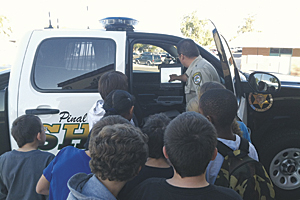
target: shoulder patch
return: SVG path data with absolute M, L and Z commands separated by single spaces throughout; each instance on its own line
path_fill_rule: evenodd
M 200 85 L 200 84 L 202 80 L 202 74 L 200 72 L 196 72 L 198 73 L 193 74 L 192 79 L 193 77 L 193 81 L 195 85 Z

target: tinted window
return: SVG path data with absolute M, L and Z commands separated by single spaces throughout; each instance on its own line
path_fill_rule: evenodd
M 292 54 L 292 49 L 290 48 L 281 48 L 280 51 L 281 54 Z
M 113 40 L 105 39 L 90 39 L 68 38 L 57 38 L 55 39 L 49 39 L 42 42 L 39 46 L 35 62 L 33 77 L 34 82 L 36 87 L 43 90 L 86 90 L 93 89 L 97 92 L 98 78 L 104 73 L 115 69 L 115 64 L 116 46 Z
M 271 55 L 272 53 L 275 54 L 273 53 L 279 54 L 279 48 L 271 48 L 270 51 Z
M 177 49 L 175 45 L 173 44 L 166 43 L 162 42 L 161 43 L 156 41 L 151 44 L 152 43 L 148 41 L 144 43 L 135 43 L 133 46 L 133 53 L 137 53 L 142 55 L 140 59 L 137 59 L 137 62 L 133 61 L 133 72 L 139 72 L 137 73 L 144 72 L 159 72 L 159 65 L 162 64 L 175 64 L 178 62 L 175 58 L 176 56 L 177 58 Z M 174 58 L 175 59 L 165 59 L 167 55 L 171 55 L 175 57 Z M 145 62 L 147 61 L 150 60 L 151 62 L 151 67 L 145 66 L 150 63 Z
M 283 54 L 293 55 L 292 54 L 292 49 L 290 48 L 271 48 L 270 51 L 270 56 L 279 56 Z

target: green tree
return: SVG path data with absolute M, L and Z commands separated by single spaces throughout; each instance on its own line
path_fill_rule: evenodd
M 237 33 L 240 34 L 248 32 L 254 32 L 255 30 L 254 28 L 255 16 L 254 14 L 250 14 L 245 18 L 243 20 L 243 25 L 239 26 L 238 29 Z
M 11 27 L 8 26 L 9 21 L 8 20 L 5 16 L 1 15 L 0 16 L 0 35 L 5 34 L 3 35 L 9 36 L 11 36 L 9 35 L 13 32 L 12 31 Z
M 138 50 L 139 52 L 143 52 L 147 51 L 150 52 L 154 52 L 158 51 L 158 47 L 153 45 L 148 44 L 144 44 L 138 43 L 136 44 L 134 44 L 133 51 L 137 51 Z
M 207 19 L 203 20 L 201 20 L 196 16 L 197 12 L 198 11 L 193 11 L 191 14 L 184 16 L 182 21 L 181 23 L 181 27 L 180 29 L 182 34 L 186 37 L 188 37 L 192 39 L 198 43 L 204 46 L 206 46 L 211 45 L 211 44 L 213 40 L 211 30 L 208 29 L 207 24 L 208 26 L 208 21 Z

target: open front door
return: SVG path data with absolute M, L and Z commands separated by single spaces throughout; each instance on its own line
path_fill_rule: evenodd
M 239 75 L 239 71 L 236 65 L 233 55 L 227 42 L 224 37 L 219 34 L 216 28 L 211 32 L 213 33 L 213 37 L 218 51 L 218 55 L 220 59 L 224 77 L 225 85 L 226 88 L 232 91 L 235 95 L 237 99 L 239 106 L 238 116 L 244 121 L 246 121 L 245 116 L 246 118 L 246 112 L 245 107 L 246 106 L 241 104 L 245 104 L 245 100 L 243 97 L 243 91 L 241 85 L 241 80 Z
M 240 99 L 241 93 L 240 81 L 239 71 L 236 65 L 233 55 L 227 42 L 224 37 L 219 34 L 216 28 L 213 31 L 213 37 L 218 51 L 218 55 L 220 59 L 224 76 L 224 79 L 226 88 L 234 92 L 238 99 L 239 97 Z

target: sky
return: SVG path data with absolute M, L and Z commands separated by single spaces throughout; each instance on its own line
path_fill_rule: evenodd
M 136 19 L 140 22 L 135 29 L 151 32 L 157 32 L 181 36 L 180 28 L 180 24 L 184 16 L 196 11 L 199 19 L 208 19 L 212 20 L 219 30 L 228 40 L 237 34 L 238 26 L 243 25 L 243 19 L 250 14 L 254 14 L 256 19 L 255 24 L 256 29 L 282 40 L 285 35 L 299 35 L 300 29 L 298 22 L 300 18 L 300 14 L 299 9 L 300 5 L 300 1 L 296 0 L 210 0 L 186 0 L 182 1 L 166 0 L 150 0 L 146 1 L 140 0 L 113 0 L 109 1 L 97 0 L 0 0 L 0 15 L 6 16 L 9 20 L 9 24 L 13 31 L 13 35 L 9 39 L 13 39 L 18 40 L 26 32 L 33 29 L 40 29 L 49 26 L 49 11 L 50 13 L 52 26 L 63 28 L 84 28 L 103 29 L 98 20 L 108 17 L 128 17 Z M 3 47 L 3 41 L 9 38 L 0 35 L 1 46 Z M 300 39 L 290 36 L 286 38 Z

